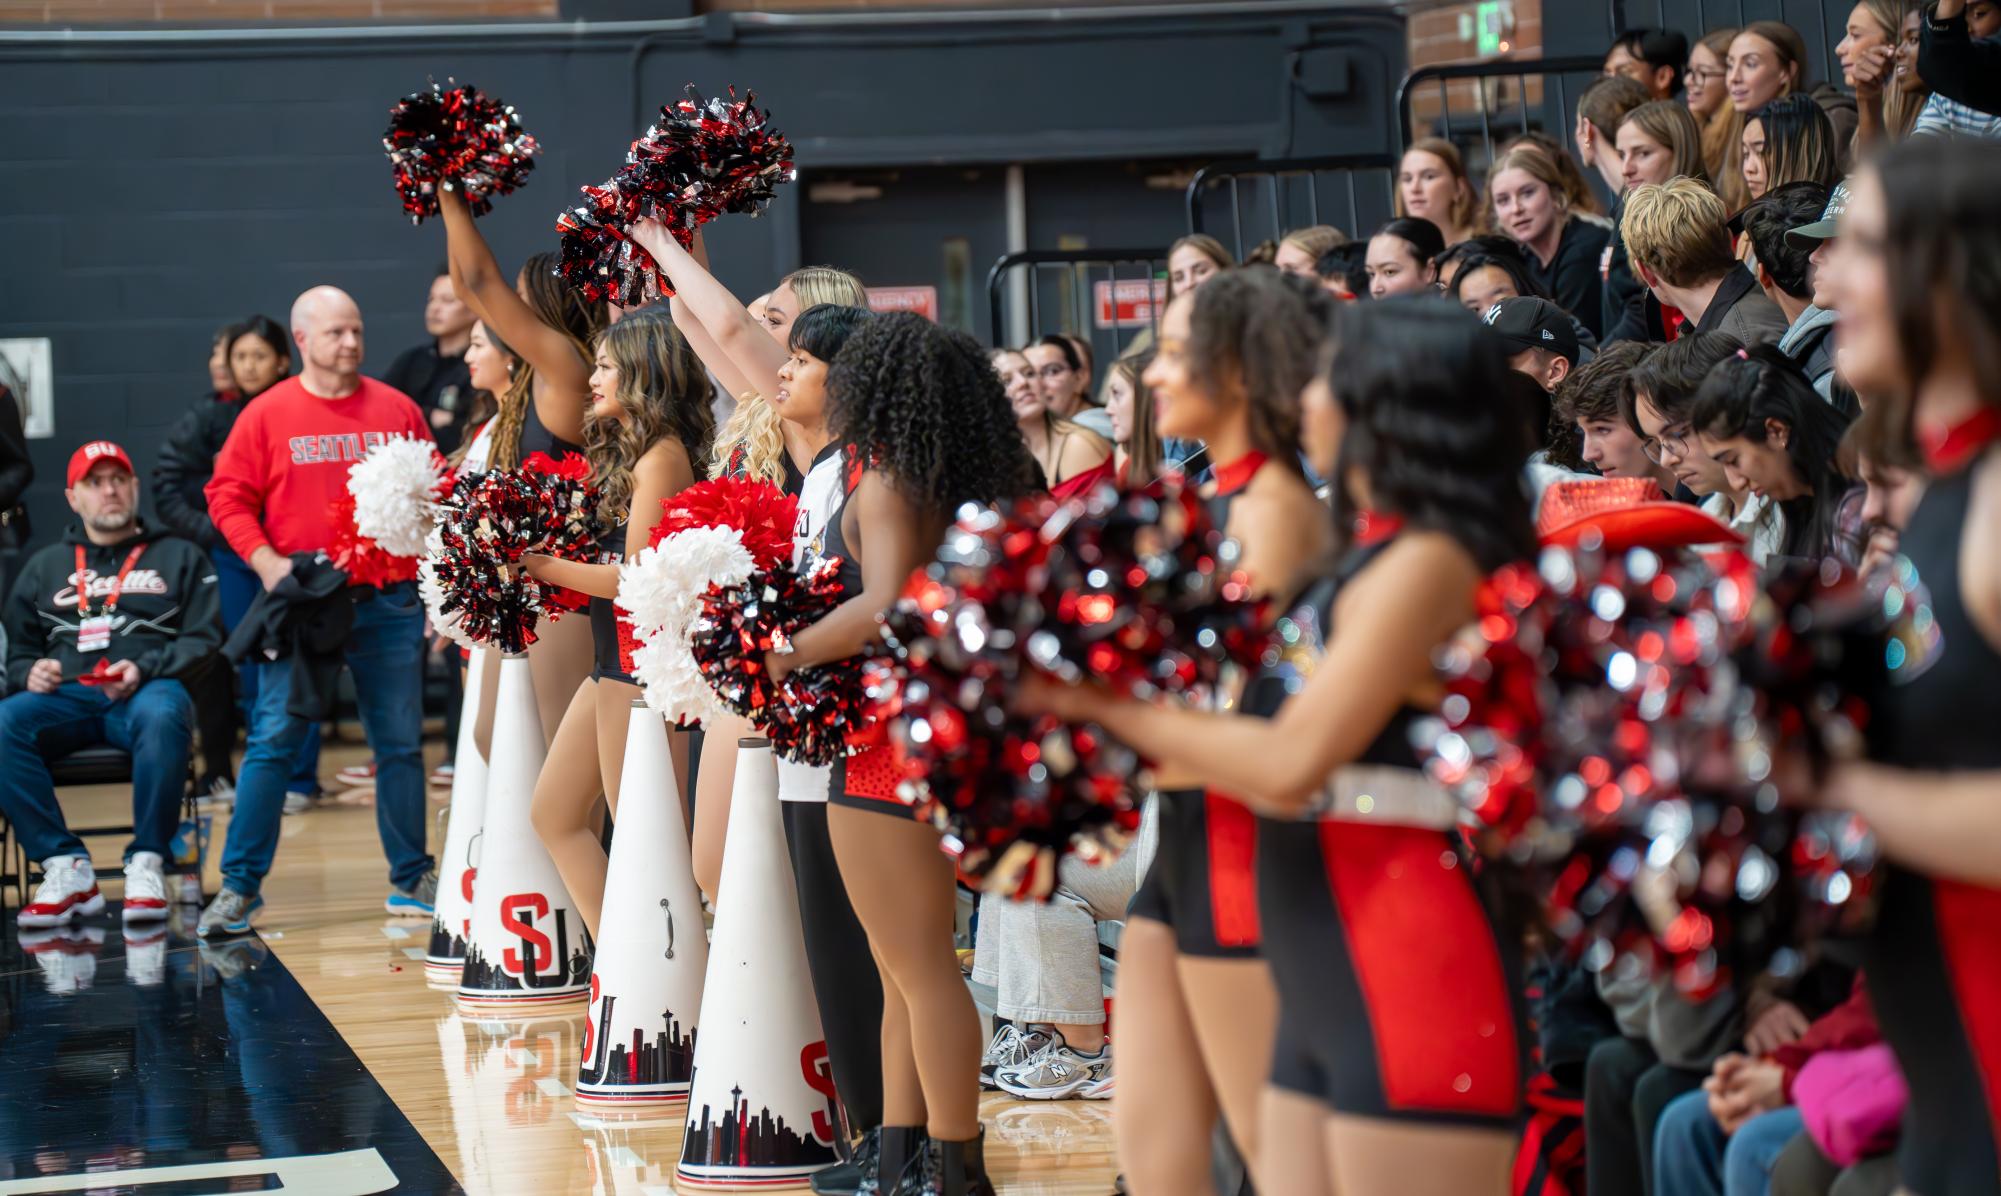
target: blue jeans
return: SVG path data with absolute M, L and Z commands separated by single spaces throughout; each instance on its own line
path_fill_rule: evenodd
M 46 761 L 95 745 L 110 744 L 132 755 L 134 837 L 124 854 L 147 850 L 167 857 L 176 831 L 192 745 L 193 706 L 180 682 L 169 677 L 146 681 L 127 699 L 113 703 L 101 690 L 72 681 L 45 695 L 22 691 L 0 701 L 0 809 L 19 831 L 22 846 L 34 860 L 87 853 L 81 840 L 67 829 Z
M 356 605 L 354 625 L 344 649 L 366 737 L 377 763 L 376 804 L 378 831 L 396 888 L 412 889 L 434 866 L 425 849 L 427 823 L 421 749 L 422 718 L 419 664 L 423 648 L 424 615 L 413 582 L 388 588 Z M 310 724 L 287 713 L 292 658 L 257 663 L 257 698 L 221 867 L 228 887 L 246 895 L 256 895 L 274 860 L 288 772 Z
M 1693 1091 L 1669 1103 L 1658 1125 L 1654 1155 L 1655 1171 L 1654 1196 L 1766 1196 L 1773 1164 L 1789 1142 L 1805 1128 L 1797 1108 L 1789 1106 L 1754 1117 L 1728 1137 L 1709 1112 L 1707 1092 Z
M 223 547 L 208 550 L 217 572 L 219 601 L 226 631 L 234 631 L 263 586 L 253 569 L 230 549 Z M 295 757 L 287 790 L 291 792 L 317 794 L 322 791 L 317 777 L 321 748 L 321 726 L 313 722 Z M 246 725 L 255 707 L 258 681 L 255 662 L 238 666 L 239 689 Z

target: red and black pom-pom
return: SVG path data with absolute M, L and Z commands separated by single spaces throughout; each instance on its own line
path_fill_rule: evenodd
M 799 574 L 784 566 L 759 571 L 741 586 L 712 586 L 690 631 L 690 651 L 707 682 L 727 709 L 751 721 L 771 739 L 776 754 L 801 763 L 827 765 L 848 755 L 847 736 L 867 725 L 868 713 L 858 658 L 800 669 L 774 684 L 766 667 L 766 654 L 787 651 L 792 636 L 828 615 L 844 598 L 836 576 L 840 561 L 830 558 Z
M 514 109 L 485 95 L 470 85 L 439 86 L 435 83 L 404 98 L 392 107 L 383 145 L 392 165 L 396 188 L 413 223 L 438 214 L 437 190 L 445 185 L 459 187 L 475 217 L 490 211 L 493 197 L 508 194 L 524 185 L 540 148 L 533 137 L 523 132 Z
M 905 770 L 903 791 L 942 831 L 961 872 L 998 892 L 1046 897 L 1061 853 L 1117 851 L 1137 824 L 1136 781 L 1146 762 L 1095 727 L 1021 715 L 1006 708 L 1007 694 L 1033 669 L 1070 679 L 1093 678 L 1126 695 L 1178 694 L 1193 697 L 1255 662 L 1265 642 L 1260 611 L 1233 568 L 1234 549 L 1211 524 L 1192 489 L 1121 495 L 1109 488 L 1071 501 L 1032 500 L 1008 514 L 983 510 L 968 515 L 947 533 L 935 563 L 913 577 L 884 628 L 890 661 L 871 669 L 871 694 Z
M 524 554 L 537 553 L 586 562 L 597 557 L 599 536 L 595 491 L 568 461 L 547 471 L 534 467 L 549 460 L 537 454 L 519 470 L 462 475 L 445 507 L 448 515 L 439 533 L 443 548 L 432 567 L 446 598 L 441 613 L 458 613 L 461 630 L 477 642 L 493 644 L 510 653 L 519 653 L 536 640 L 535 622 L 576 607 L 562 597 L 568 592 L 530 578 L 520 563 Z
M 662 107 L 659 119 L 629 148 L 625 165 L 605 183 L 581 188 L 582 201 L 559 215 L 556 228 L 562 235 L 560 274 L 587 299 L 636 306 L 673 294 L 673 286 L 648 253 L 627 237 L 627 226 L 642 217 L 656 217 L 683 246 L 691 244 L 696 228 L 724 213 L 757 215 L 772 198 L 776 186 L 793 178 L 792 147 L 785 137 L 770 127 L 768 113 L 753 106 L 754 92 L 705 100 L 690 85 L 686 99 Z

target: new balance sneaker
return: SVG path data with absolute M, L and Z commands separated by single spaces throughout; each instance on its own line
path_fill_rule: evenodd
M 84 856 L 60 856 L 42 861 L 44 874 L 31 901 L 17 913 L 17 924 L 24 928 L 48 928 L 63 925 L 73 918 L 93 916 L 105 909 L 105 900 L 100 891 L 90 861 Z
M 1051 1043 L 1029 1060 L 1012 1068 L 1002 1068 L 995 1073 L 995 1084 L 1000 1090 L 1024 1099 L 1042 1100 L 1081 1099 L 1091 1100 L 1108 1099 L 1113 1091 L 1112 1055 L 1109 1040 L 1095 1053 L 1076 1052 L 1057 1034 Z
M 375 761 L 371 760 L 364 765 L 353 765 L 342 768 L 336 774 L 336 782 L 351 787 L 374 786 L 376 779 L 377 767 Z
M 162 857 L 156 852 L 134 852 L 124 866 L 123 919 L 128 922 L 166 919 L 169 913 Z
M 385 902 L 386 911 L 392 915 L 429 917 L 433 915 L 439 875 L 434 870 L 426 874 L 412 889 L 394 889 Z
M 223 938 L 243 935 L 250 932 L 252 916 L 264 905 L 261 895 L 253 896 L 242 894 L 226 885 L 201 913 L 196 930 L 199 937 L 204 939 Z
M 1026 1062 L 1050 1043 L 1055 1034 L 1047 1027 L 1037 1025 L 1021 1026 L 1007 1021 L 996 1032 L 982 1058 L 980 1072 L 982 1088 L 995 1089 L 995 1078 L 997 1071 L 1004 1067 L 1014 1067 Z

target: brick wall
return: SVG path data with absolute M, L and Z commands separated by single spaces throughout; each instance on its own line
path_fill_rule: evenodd
M 1411 13 L 1409 25 L 1409 58 L 1412 69 L 1479 60 L 1477 36 L 1473 33 L 1477 18 L 1477 3 L 1447 4 Z M 1501 58 L 1532 59 L 1540 57 L 1543 43 L 1542 0 L 1504 0 L 1503 11 L 1512 17 L 1502 36 Z M 1479 81 L 1461 80 L 1448 84 L 1449 103 L 1455 115 L 1478 111 L 1483 101 Z M 1412 113 L 1414 123 L 1423 126 L 1440 116 L 1441 94 L 1434 84 L 1413 96 Z M 1484 102 L 1490 110 L 1516 102 L 1520 91 L 1514 79 L 1488 82 Z M 1528 89 L 1529 102 L 1541 103 L 1541 84 L 1531 79 Z

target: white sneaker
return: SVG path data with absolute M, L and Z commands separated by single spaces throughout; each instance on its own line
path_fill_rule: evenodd
M 316 803 L 319 795 L 304 792 L 288 791 L 285 796 L 283 806 L 283 814 L 288 815 L 295 815 L 311 809 Z
M 999 1069 L 995 1076 L 995 1084 L 1000 1090 L 1024 1099 L 1043 1100 L 1079 1099 L 1092 1100 L 1110 1099 L 1114 1086 L 1112 1055 L 1109 1039 L 1094 1053 L 1087 1054 L 1071 1048 L 1059 1035 L 1037 1055 L 1016 1067 Z
M 63 925 L 72 918 L 93 916 L 105 909 L 105 901 L 98 887 L 90 860 L 80 856 L 61 856 L 43 861 L 44 876 L 31 900 L 17 915 L 17 925 L 27 928 L 45 928 Z
M 97 967 L 97 952 L 105 938 L 104 929 L 93 926 L 67 926 L 62 928 L 26 931 L 18 937 L 22 950 L 34 959 L 42 973 L 44 986 L 51 995 L 61 996 L 73 995 L 93 986 Z
M 128 925 L 124 935 L 126 982 L 138 987 L 155 987 L 163 982 L 168 931 L 164 924 L 156 923 L 135 928 Z
M 152 852 L 135 852 L 125 864 L 124 873 L 123 919 L 127 922 L 165 919 L 169 915 L 162 856 Z
M 1016 1067 L 1029 1060 L 1049 1045 L 1053 1037 L 1053 1031 L 1042 1025 L 1019 1026 L 1011 1021 L 1000 1026 L 983 1055 L 980 1071 L 982 1088 L 996 1088 L 995 1075 L 1002 1068 Z

